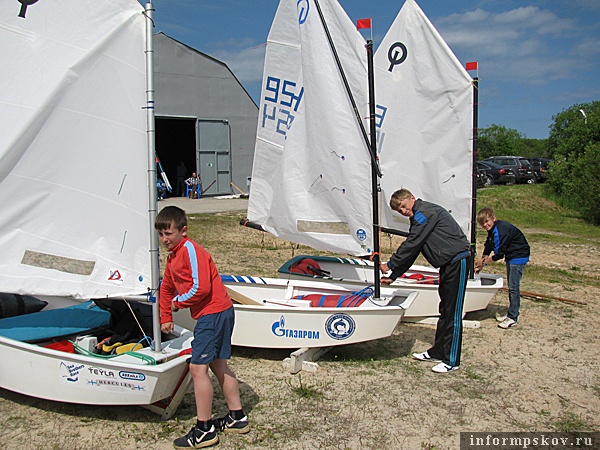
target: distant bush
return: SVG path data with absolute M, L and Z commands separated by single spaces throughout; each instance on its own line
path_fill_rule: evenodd
M 580 212 L 584 219 L 596 225 L 600 225 L 600 101 L 595 101 L 590 103 L 574 105 L 553 117 L 554 121 L 550 128 L 549 147 L 552 156 L 552 160 L 548 174 L 547 187 L 555 193 L 562 203 Z
M 501 125 L 493 124 L 489 127 L 485 128 L 479 128 L 478 137 L 478 159 L 481 160 L 489 157 L 510 155 L 528 157 L 549 157 L 548 140 L 528 138 L 521 133 L 514 129 L 507 128 Z

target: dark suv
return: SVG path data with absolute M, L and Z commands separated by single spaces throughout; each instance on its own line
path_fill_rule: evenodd
M 527 158 L 532 165 L 533 170 L 536 176 L 538 182 L 542 182 L 546 180 L 547 176 L 548 166 L 549 168 L 550 159 L 546 158 L 539 158 Z
M 536 183 L 536 177 L 531 164 L 526 158 L 515 156 L 494 156 L 483 160 L 483 162 L 490 161 L 503 166 L 507 171 L 510 170 L 515 176 L 517 183 Z
M 515 182 L 515 177 L 512 171 L 506 169 L 501 166 L 490 161 L 478 161 L 477 163 L 478 171 L 481 170 L 485 171 L 486 174 L 484 182 L 484 186 L 490 186 L 495 184 L 499 184 L 514 185 L 516 181 Z

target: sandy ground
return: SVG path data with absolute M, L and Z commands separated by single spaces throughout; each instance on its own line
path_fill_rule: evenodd
M 231 364 L 239 379 L 244 406 L 251 420 L 252 432 L 242 436 L 223 435 L 218 449 L 459 449 L 459 432 L 492 431 L 600 431 L 600 346 L 598 340 L 600 293 L 600 245 L 546 244 L 532 247 L 532 265 L 561 268 L 566 277 L 542 283 L 526 270 L 521 290 L 546 294 L 587 303 L 583 305 L 523 298 L 519 326 L 509 330 L 498 329 L 495 314 L 507 311 L 507 293 L 500 292 L 485 311 L 470 314 L 467 318 L 480 321 L 482 327 L 464 330 L 461 369 L 445 375 L 431 373 L 431 364 L 415 361 L 410 354 L 426 350 L 433 340 L 434 326 L 401 323 L 391 337 L 367 343 L 335 348 L 321 358 L 318 371 L 291 375 L 281 364 L 290 351 L 235 348 Z M 28 448 L 68 449 L 170 449 L 173 439 L 188 431 L 195 419 L 193 394 L 188 392 L 173 421 L 159 422 L 157 416 L 141 408 L 105 407 L 59 404 L 0 390 L 0 446 L 7 449 Z M 593 279 L 593 286 L 565 282 L 570 270 L 582 271 Z M 212 410 L 219 415 L 225 412 L 224 400 L 217 388 Z M 502 274 L 504 265 L 489 265 L 490 271 Z

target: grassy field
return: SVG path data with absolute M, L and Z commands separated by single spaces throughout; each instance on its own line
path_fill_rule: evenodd
M 577 213 L 559 206 L 551 200 L 544 196 L 544 185 L 540 184 L 533 185 L 497 186 L 478 190 L 478 196 L 477 203 L 479 208 L 487 206 L 493 208 L 496 212 L 498 217 L 513 223 L 521 228 L 538 229 L 544 233 L 561 233 L 569 239 L 581 238 L 584 243 L 587 239 L 596 240 L 600 239 L 600 227 L 591 225 L 582 220 Z
M 222 273 L 250 274 L 265 276 L 277 276 L 277 269 L 287 260 L 298 254 L 330 254 L 326 252 L 316 251 L 308 247 L 280 240 L 269 234 L 239 226 L 239 221 L 245 217 L 245 210 L 240 212 L 216 214 L 198 214 L 189 217 L 189 235 L 211 252 L 219 268 Z M 495 186 L 478 190 L 477 208 L 488 207 L 493 208 L 498 218 L 512 223 L 524 231 L 530 244 L 568 245 L 597 246 L 600 241 L 600 228 L 586 223 L 574 212 L 561 207 L 543 196 L 543 185 Z M 567 278 L 578 283 L 587 283 L 598 286 L 599 280 L 581 273 L 581 268 L 574 265 L 567 270 L 550 268 L 531 264 L 527 271 L 535 271 L 536 275 L 549 280 L 555 278 Z M 396 249 L 402 239 L 384 233 L 381 239 L 382 255 L 388 255 Z M 477 226 L 477 248 L 479 252 L 486 236 L 486 231 Z M 424 259 L 419 259 L 419 263 L 425 263 Z

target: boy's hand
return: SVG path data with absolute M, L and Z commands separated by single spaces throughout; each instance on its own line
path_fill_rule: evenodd
M 179 311 L 180 308 L 178 306 L 176 302 L 172 302 L 171 304 L 171 308 L 172 312 L 176 312 Z
M 479 273 L 483 267 L 483 258 L 478 258 L 480 259 L 475 260 L 475 273 Z
M 161 325 L 161 331 L 166 334 L 167 334 L 173 331 L 174 329 L 174 323 L 172 322 L 167 322 L 162 324 Z
M 389 271 L 389 267 L 387 263 L 386 264 L 385 262 L 380 264 L 380 271 L 383 273 L 387 273 Z
M 385 285 L 389 285 L 393 282 L 392 278 L 388 277 L 381 277 L 380 282 Z
M 479 273 L 482 269 L 485 264 L 487 264 L 488 258 L 487 256 L 484 256 L 476 260 L 475 261 L 475 273 Z

